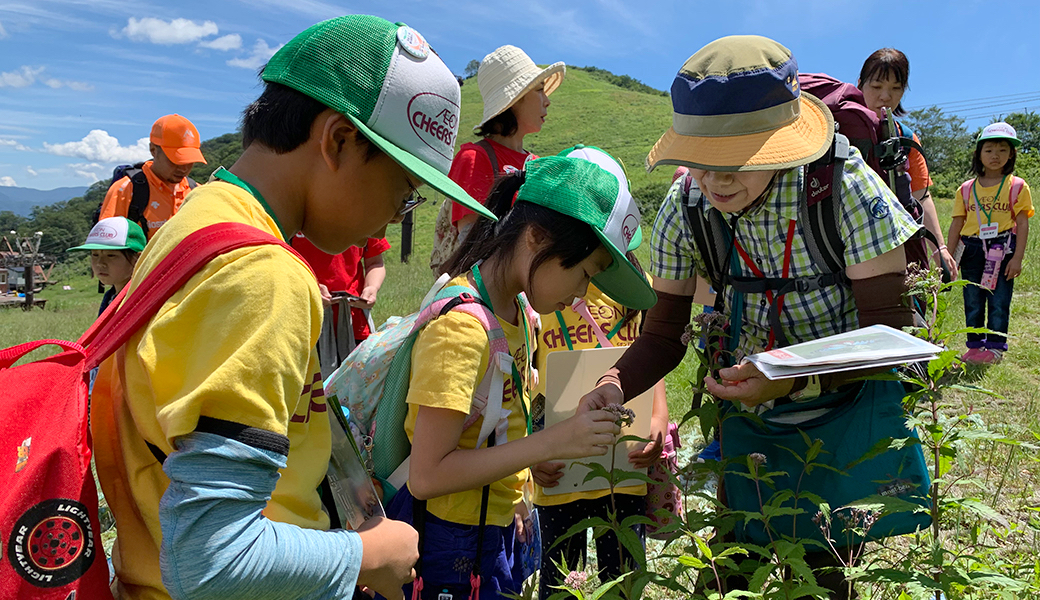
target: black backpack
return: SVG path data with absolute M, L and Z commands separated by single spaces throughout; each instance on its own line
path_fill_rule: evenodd
M 728 264 L 733 244 L 731 231 L 737 217 L 728 225 L 719 210 L 703 211 L 699 205 L 691 205 L 688 199 L 693 178 L 688 173 L 682 182 L 682 202 L 695 244 L 704 261 L 710 282 L 716 293 L 715 309 L 725 313 L 725 287 L 732 286 L 735 291 L 746 294 L 762 294 L 771 290 L 774 300 L 769 310 L 770 327 L 779 348 L 789 344 L 781 324 L 779 310 L 780 300 L 785 294 L 793 292 L 804 293 L 835 285 L 850 286 L 850 281 L 845 273 L 844 243 L 839 225 L 844 164 L 850 154 L 849 138 L 835 133 L 833 146 L 823 157 L 804 167 L 805 179 L 804 193 L 799 204 L 799 218 L 806 246 L 815 264 L 820 266 L 821 274 L 811 276 L 762 278 L 730 275 Z M 918 243 L 924 229 L 922 226 L 915 235 L 903 245 Z M 920 308 L 915 304 L 914 310 L 920 314 Z
M 119 181 L 124 177 L 129 177 L 132 184 L 132 195 L 126 218 L 139 224 L 147 236 L 149 230 L 148 223 L 143 214 L 150 200 L 150 190 L 146 175 L 143 170 L 144 162 L 139 162 L 132 165 L 120 165 L 114 168 L 112 178 L 112 183 Z M 102 202 L 93 212 L 92 224 L 99 222 Z M 194 189 L 198 185 L 190 176 L 187 180 L 190 189 Z

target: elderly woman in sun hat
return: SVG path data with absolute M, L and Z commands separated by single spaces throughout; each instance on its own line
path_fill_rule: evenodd
M 713 223 L 706 253 L 719 256 L 721 307 L 729 322 L 727 345 L 733 354 L 733 366 L 709 373 L 704 382 L 708 392 L 723 401 L 723 412 L 752 411 L 767 418 L 775 411 L 794 411 L 794 419 L 805 417 L 810 406 L 824 414 L 832 408 L 812 405 L 815 399 L 825 400 L 846 383 L 862 371 L 769 381 L 752 363 L 740 364 L 741 357 L 773 347 L 807 341 L 881 322 L 896 328 L 911 324 L 911 313 L 902 303 L 906 265 L 902 245 L 919 227 L 845 137 L 835 135 L 834 119 L 822 101 L 799 91 L 797 63 L 789 50 L 773 40 L 757 36 L 731 36 L 710 43 L 686 61 L 672 85 L 673 123 L 646 157 L 649 171 L 661 165 L 688 166 L 693 181 L 680 178 L 672 185 L 651 231 L 651 270 L 659 300 L 646 317 L 643 333 L 594 390 L 582 398 L 581 411 L 636 397 L 680 364 L 687 349 L 681 340 L 690 315 L 698 275 L 711 281 L 708 259 L 700 250 L 691 227 L 697 223 Z M 809 166 L 822 158 L 838 173 L 827 178 L 840 192 L 836 205 L 845 266 L 829 276 L 807 245 L 801 210 L 808 189 L 820 188 Z M 817 284 L 787 291 L 737 288 L 738 284 L 768 280 L 816 280 Z M 838 598 L 850 597 L 841 571 L 817 574 L 818 581 Z M 731 423 L 748 423 L 748 419 L 722 420 L 723 457 L 733 456 L 740 436 L 727 436 Z M 835 564 L 831 555 L 808 546 L 806 559 L 814 568 Z M 754 451 L 773 462 L 779 450 L 770 440 Z M 799 524 L 798 536 L 813 537 L 814 524 Z M 749 498 L 730 495 L 730 506 L 747 504 Z M 726 589 L 748 589 L 740 577 Z M 786 489 L 787 481 L 776 477 L 776 492 Z M 827 494 L 802 484 L 800 490 Z M 726 488 L 733 482 L 727 466 Z M 840 164 L 830 157 L 848 155 Z
M 538 67 L 522 49 L 506 44 L 489 54 L 482 60 L 476 79 L 483 101 L 483 116 L 473 132 L 482 140 L 463 144 L 454 158 L 449 176 L 474 198 L 484 202 L 496 177 L 523 169 L 526 162 L 538 158 L 523 148 L 524 137 L 541 131 L 550 104 L 549 97 L 560 85 L 567 69 L 562 61 L 544 68 Z M 456 203 L 451 205 L 450 224 L 452 232 L 439 232 L 430 266 L 438 273 L 440 264 L 447 260 L 459 242 L 443 244 L 440 240 L 445 235 L 461 241 L 477 219 L 476 213 Z M 444 217 L 438 216 L 438 229 L 444 228 Z

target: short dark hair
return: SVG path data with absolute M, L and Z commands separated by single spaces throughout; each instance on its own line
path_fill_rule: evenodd
M 501 220 L 497 223 L 487 219 L 478 219 L 454 254 L 445 265 L 444 270 L 453 277 L 463 274 L 479 262 L 497 254 L 510 259 L 530 226 L 544 234 L 549 243 L 534 256 L 529 272 L 529 278 L 543 264 L 553 258 L 558 258 L 564 268 L 572 268 L 589 256 L 600 246 L 601 242 L 591 226 L 575 218 L 530 202 L 520 201 L 514 204 L 513 200 L 525 180 L 525 172 L 521 171 L 499 177 L 487 199 L 487 207 Z
M 870 80 L 882 80 L 887 79 L 891 73 L 900 85 L 909 90 L 909 62 L 905 54 L 895 48 L 882 48 L 871 54 L 863 64 L 859 76 L 858 85 L 861 90 Z M 894 110 L 895 116 L 905 116 L 907 112 L 900 103 Z
M 243 111 L 242 124 L 243 148 L 248 148 L 252 143 L 257 142 L 279 154 L 285 154 L 298 148 L 309 139 L 315 119 L 323 112 L 330 108 L 321 102 L 286 85 L 265 81 L 265 88 L 261 95 Z M 364 146 L 366 163 L 380 153 L 380 149 L 359 131 L 357 138 L 359 146 Z
M 513 135 L 518 129 L 518 122 L 512 108 L 508 108 L 503 112 L 497 115 L 479 127 L 476 131 L 476 135 L 483 137 L 487 137 L 492 134 L 507 137 Z
M 985 142 L 998 142 L 1006 144 L 1010 150 L 1009 158 L 1002 170 L 1002 174 L 1010 176 L 1014 171 L 1017 153 L 1016 149 L 1011 143 L 1006 140 L 1000 139 L 993 139 L 989 140 L 981 140 L 977 142 L 972 162 L 972 171 L 975 175 L 980 177 L 985 175 L 985 168 L 981 161 L 981 154 L 983 146 Z

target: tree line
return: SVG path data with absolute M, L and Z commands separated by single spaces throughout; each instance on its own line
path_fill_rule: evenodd
M 921 139 L 934 183 L 932 194 L 939 198 L 952 198 L 959 184 L 969 178 L 974 141 L 981 129 L 969 131 L 962 118 L 933 106 L 910 112 L 906 119 Z M 82 243 L 91 227 L 93 216 L 111 183 L 109 178 L 92 184 L 83 196 L 45 206 L 35 206 L 27 218 L 8 211 L 0 211 L 0 232 L 17 231 L 21 236 L 40 231 L 44 234 L 41 250 L 64 260 L 66 248 Z M 1002 119 L 1015 127 L 1022 142 L 1018 150 L 1016 174 L 1027 180 L 1034 189 L 1040 187 L 1040 114 L 1033 112 L 1017 112 L 1005 115 Z M 201 148 L 208 164 L 198 164 L 189 175 L 198 182 L 204 183 L 219 165 L 232 165 L 242 152 L 241 132 L 226 134 L 203 142 Z M 594 67 L 582 68 L 597 76 L 610 77 L 611 83 L 630 89 L 665 94 L 627 76 L 618 76 Z M 639 197 L 639 201 L 647 219 L 653 219 L 660 199 Z M 663 197 L 667 187 L 663 184 L 653 190 Z

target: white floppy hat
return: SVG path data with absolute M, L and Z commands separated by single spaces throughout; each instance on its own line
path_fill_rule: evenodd
M 527 93 L 543 82 L 545 94 L 549 95 L 560 85 L 567 70 L 563 62 L 557 62 L 544 69 L 539 68 L 523 50 L 511 45 L 505 45 L 486 55 L 479 67 L 477 76 L 478 86 L 483 100 L 484 110 L 482 120 L 474 129 L 475 132 L 483 125 L 512 106 Z

